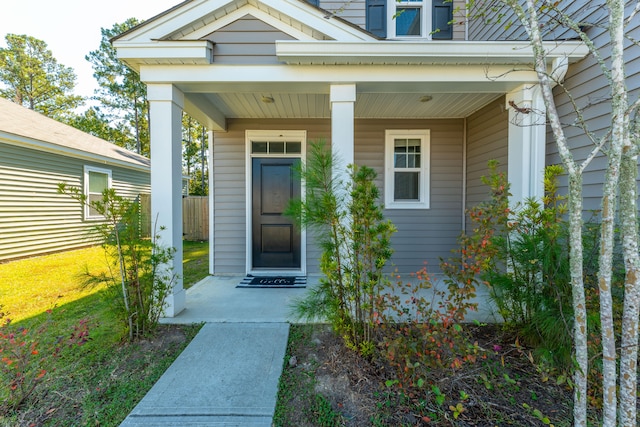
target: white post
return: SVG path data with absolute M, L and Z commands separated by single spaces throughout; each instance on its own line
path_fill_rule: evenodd
M 208 180 L 209 196 L 208 200 L 209 202 L 209 274 L 211 275 L 215 274 L 215 186 L 214 163 L 214 131 L 208 131 L 209 152 L 208 157 Z
M 331 126 L 331 140 L 332 152 L 337 158 L 339 162 L 334 168 L 334 178 L 345 180 L 348 176 L 346 168 L 347 165 L 354 163 L 354 105 L 356 98 L 356 89 L 355 84 L 335 84 L 330 86 Z
M 544 195 L 544 189 L 545 145 L 546 141 L 545 110 L 541 92 L 538 85 L 524 85 L 507 94 L 506 100 L 509 113 L 508 136 L 508 179 L 511 185 L 512 196 L 510 202 L 512 206 L 523 202 L 528 198 L 535 198 L 541 200 Z
M 182 264 L 183 256 L 182 233 L 182 112 L 184 104 L 184 95 L 171 84 L 149 84 L 147 90 L 147 96 L 150 106 L 151 172 L 151 199 L 152 225 L 157 224 L 157 231 L 160 236 L 159 244 L 166 247 L 173 247 L 176 251 L 172 262 L 167 266 L 178 278 L 165 301 L 164 317 L 174 317 L 184 309 L 186 301 L 182 278 L 183 272 Z

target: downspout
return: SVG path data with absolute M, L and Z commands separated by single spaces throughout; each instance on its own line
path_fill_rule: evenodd
M 559 57 L 553 59 L 552 63 L 551 78 L 554 83 L 554 87 L 558 82 L 562 82 L 564 79 L 568 70 L 569 62 L 567 57 Z
M 466 116 L 463 120 L 463 128 L 462 161 L 462 226 L 461 228 L 463 233 L 466 233 L 466 213 L 467 177 L 467 119 Z

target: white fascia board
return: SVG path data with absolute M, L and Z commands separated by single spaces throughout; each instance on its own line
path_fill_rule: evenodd
M 181 82 L 179 84 L 201 83 L 207 84 L 211 92 L 219 91 L 220 84 L 241 83 L 247 86 L 251 83 L 285 83 L 292 91 L 296 82 L 310 84 L 317 83 L 326 84 L 355 83 L 412 82 L 477 82 L 482 83 L 519 82 L 526 83 L 537 82 L 537 75 L 532 69 L 516 70 L 509 64 L 497 64 L 487 68 L 487 64 L 431 65 L 404 65 L 228 65 L 191 66 L 187 65 L 142 65 L 140 71 L 141 80 L 147 84 L 152 83 Z
M 296 0 L 259 0 L 259 2 L 283 14 L 293 18 L 336 40 L 353 41 L 372 41 L 377 39 L 364 31 L 350 26 L 333 18 L 333 16 L 323 17 L 321 11 L 302 1 Z
M 114 47 L 117 52 L 117 57 L 128 62 L 135 62 L 149 60 L 159 60 L 165 62 L 180 64 L 188 63 L 197 64 L 211 64 L 213 56 L 213 44 L 208 40 L 182 40 L 178 41 L 155 41 L 139 43 L 133 42 L 124 42 L 118 41 L 114 42 Z
M 433 41 L 383 41 L 361 42 L 325 41 L 290 41 L 276 41 L 276 53 L 279 59 L 288 63 L 305 64 L 332 63 L 337 64 L 362 63 L 431 63 L 456 65 L 461 64 L 530 64 L 532 60 L 531 44 L 524 42 L 511 42 L 497 41 L 493 42 Z M 571 63 L 581 59 L 588 53 L 588 48 L 580 41 L 563 41 L 561 42 L 544 42 L 548 60 L 566 56 Z
M 156 39 L 162 39 L 177 30 L 194 22 L 201 20 L 203 16 L 207 16 L 220 6 L 219 4 L 214 7 L 210 4 L 217 2 L 210 0 L 192 0 L 156 19 L 152 19 L 148 23 L 144 23 L 137 29 L 117 39 L 115 42 L 129 41 L 134 42 L 143 42 Z
M 0 131 L 0 143 L 4 143 L 8 144 L 60 155 L 103 164 L 121 167 L 150 173 L 150 166 L 137 165 L 113 158 L 75 149 L 22 136 Z
M 193 117 L 210 130 L 223 131 L 227 131 L 226 118 L 222 112 L 212 104 L 201 94 L 190 94 L 185 97 L 185 110 Z

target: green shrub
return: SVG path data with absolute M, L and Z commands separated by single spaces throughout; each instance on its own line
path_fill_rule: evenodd
M 349 177 L 346 183 L 333 178 L 335 159 L 323 143 L 310 144 L 310 153 L 307 164 L 299 169 L 306 186 L 306 197 L 292 202 L 288 210 L 288 214 L 315 232 L 322 250 L 320 268 L 324 275 L 318 287 L 311 290 L 306 298 L 296 303 L 295 311 L 299 318 L 313 319 L 324 316 L 344 339 L 347 346 L 363 354 L 370 354 L 376 346 L 373 340 L 375 300 L 383 284 L 383 269 L 392 252 L 389 240 L 396 229 L 391 222 L 384 219 L 381 206 L 377 203 L 379 191 L 374 182 L 376 174 L 372 168 L 348 165 Z
M 127 329 L 130 340 L 146 336 L 154 331 L 164 307 L 164 301 L 176 278 L 172 270 L 167 267 L 174 255 L 176 249 L 164 247 L 159 244 L 159 236 L 154 229 L 150 237 L 144 239 L 139 202 L 118 195 L 113 188 L 102 191 L 102 199 L 90 201 L 78 187 L 68 187 L 64 184 L 59 184 L 59 192 L 68 195 L 95 210 L 104 217 L 104 221 L 97 224 L 95 230 L 101 238 L 109 264 L 108 272 L 93 276 L 91 272 L 86 272 L 88 284 L 106 283 L 114 299 L 114 307 Z

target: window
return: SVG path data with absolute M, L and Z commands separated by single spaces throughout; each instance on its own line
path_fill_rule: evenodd
M 391 209 L 424 209 L 429 208 L 429 130 L 387 130 L 385 141 L 385 207 Z
M 401 0 L 393 2 L 393 7 L 389 7 L 388 13 L 392 13 L 389 29 L 392 34 L 391 37 L 424 37 L 428 32 L 425 24 L 427 21 L 426 13 L 425 0 Z
M 453 18 L 453 3 L 449 0 L 366 0 L 366 29 L 377 36 L 383 38 L 417 38 L 445 40 L 452 39 L 453 34 L 451 22 Z
M 84 171 L 84 194 L 86 195 L 88 203 L 101 200 L 103 191 L 111 187 L 111 170 L 85 166 Z M 103 217 L 92 206 L 85 206 L 84 215 L 85 219 L 102 219 Z

